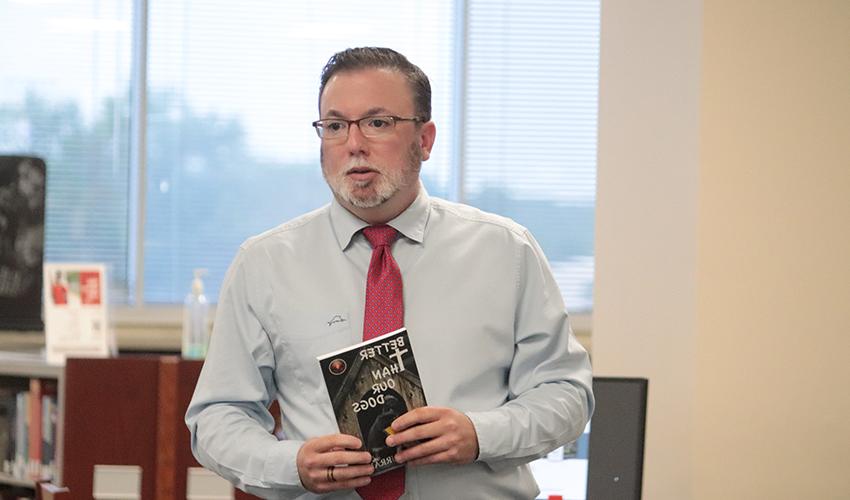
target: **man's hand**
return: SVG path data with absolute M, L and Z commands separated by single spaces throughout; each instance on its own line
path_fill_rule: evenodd
M 311 439 L 305 442 L 298 451 L 296 461 L 298 472 L 303 486 L 308 490 L 315 493 L 324 493 L 344 489 L 351 489 L 367 485 L 371 482 L 370 476 L 374 469 L 371 463 L 371 454 L 366 451 L 360 451 L 361 441 L 353 436 L 342 434 L 334 434 Z
M 392 446 L 411 446 L 397 452 L 396 457 L 397 462 L 415 465 L 446 463 L 463 464 L 473 462 L 479 454 L 477 437 L 473 424 L 467 416 L 460 412 L 450 408 L 427 406 L 415 409 L 397 418 L 392 424 L 392 428 L 395 433 L 387 438 L 387 445 Z

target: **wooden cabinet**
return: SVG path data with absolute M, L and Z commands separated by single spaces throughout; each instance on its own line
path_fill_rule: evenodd
M 186 498 L 186 468 L 199 466 L 190 453 L 188 431 L 183 424 L 183 417 L 203 362 L 169 357 L 130 357 L 99 359 L 68 359 L 65 371 L 65 429 L 62 450 L 62 482 L 73 492 L 92 492 L 92 472 L 95 464 L 138 465 L 142 468 L 141 497 L 162 499 Z

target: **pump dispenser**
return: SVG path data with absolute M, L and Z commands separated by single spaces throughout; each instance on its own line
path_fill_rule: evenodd
M 207 269 L 195 269 L 191 289 L 185 300 L 182 337 L 182 357 L 189 359 L 201 359 L 205 357 L 208 341 L 207 321 L 208 309 L 208 301 L 204 294 L 204 288 L 202 277 L 207 274 Z

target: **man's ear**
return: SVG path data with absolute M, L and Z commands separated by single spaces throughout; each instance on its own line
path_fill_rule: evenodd
M 428 160 L 435 141 L 436 131 L 436 127 L 433 121 L 429 121 L 429 122 L 422 124 L 419 135 L 419 142 L 422 155 L 422 161 Z

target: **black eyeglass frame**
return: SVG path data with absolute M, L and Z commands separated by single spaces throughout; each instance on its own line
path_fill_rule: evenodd
M 340 118 L 329 118 L 317 120 L 311 123 L 320 139 L 329 140 L 322 135 L 324 129 L 323 122 L 341 122 L 347 124 L 345 136 L 332 137 L 331 140 L 343 140 L 348 138 L 348 134 L 351 128 L 352 124 L 357 124 L 358 128 L 363 131 L 360 122 L 371 119 L 387 118 L 392 120 L 391 129 L 394 129 L 396 122 L 402 122 L 411 121 L 415 123 L 425 123 L 425 120 L 419 117 L 401 117 L 393 115 L 371 115 L 362 118 L 351 120 Z M 367 137 L 375 137 L 367 134 L 363 133 Z

